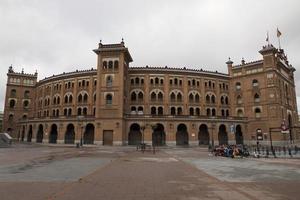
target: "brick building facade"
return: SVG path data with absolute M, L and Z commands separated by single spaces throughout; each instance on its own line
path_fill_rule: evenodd
M 298 141 L 300 136 L 297 130 L 298 121 L 294 77 L 294 69 L 289 63 L 282 49 L 277 49 L 271 45 L 264 46 L 259 52 L 262 56 L 262 60 L 246 63 L 243 59 L 241 64 L 235 66 L 230 59 L 226 62 L 228 69 L 228 74 L 203 70 L 164 67 L 160 68 L 152 67 L 129 67 L 132 58 L 123 41 L 117 44 L 105 44 L 99 43 L 99 47 L 93 51 L 97 54 L 97 69 L 69 72 L 53 76 L 37 81 L 37 73 L 33 74 L 17 73 L 10 67 L 7 74 L 7 82 L 3 126 L 3 130 L 11 133 L 14 138 L 28 142 L 61 143 L 71 144 L 81 141 L 86 144 L 121 145 L 134 145 L 143 141 L 157 145 L 192 145 L 256 143 L 257 136 L 261 136 L 262 143 L 269 143 L 269 128 L 279 128 L 283 122 L 290 128 L 288 133 L 273 132 L 272 137 L 275 144 Z

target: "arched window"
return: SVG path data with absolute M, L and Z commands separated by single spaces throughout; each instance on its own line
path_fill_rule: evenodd
M 57 100 L 57 104 L 60 104 L 60 97 L 58 95 Z
M 206 103 L 210 103 L 210 96 L 208 95 L 206 95 Z
M 10 114 L 8 120 L 9 122 L 13 121 L 13 119 L 14 115 L 12 114 Z
M 177 101 L 181 102 L 182 101 L 182 97 L 181 93 L 178 93 L 177 97 Z
M 193 78 L 192 83 L 192 85 L 195 86 L 196 84 L 195 80 Z
M 140 106 L 137 108 L 139 109 L 137 110 L 142 112 L 143 111 L 143 107 L 141 106 Z
M 182 115 L 183 113 L 182 108 L 180 107 L 177 108 L 177 113 L 178 115 Z
M 132 92 L 131 97 L 131 101 L 136 101 L 137 100 L 136 93 L 134 92 Z
M 14 108 L 16 103 L 16 102 L 13 98 L 11 101 L 10 99 L 9 106 L 10 108 Z
M 156 96 L 155 92 L 152 92 L 151 95 L 151 100 L 154 101 L 156 100 Z
M 87 108 L 85 106 L 83 109 L 83 115 L 87 115 Z
M 68 116 L 71 116 L 72 114 L 72 109 L 70 107 L 68 110 Z
M 174 102 L 176 98 L 174 93 L 172 92 L 170 96 L 172 102 Z
M 151 107 L 151 115 L 156 115 L 156 107 Z
M 227 95 L 225 98 L 225 104 L 228 105 L 229 101 Z
M 81 103 L 82 101 L 82 94 L 79 94 L 78 98 L 78 102 Z
M 104 61 L 103 64 L 103 68 L 107 68 L 107 61 Z
M 153 83 L 153 79 L 150 79 L 150 84 L 152 84 L 153 86 L 154 81 Z
M 111 87 L 112 85 L 112 76 L 108 76 L 106 79 L 106 85 L 107 87 Z
M 193 94 L 190 94 L 189 97 L 189 101 L 190 103 L 193 102 L 194 98 Z
M 175 107 L 171 107 L 171 115 L 175 115 L 176 113 L 176 108 Z
M 174 84 L 177 85 L 178 83 L 178 79 L 176 77 L 174 80 Z
M 254 96 L 254 102 L 257 102 L 255 103 L 260 102 L 260 98 L 259 94 L 256 93 Z
M 194 108 L 191 107 L 189 110 L 189 115 L 192 116 L 194 115 Z
M 88 96 L 86 92 L 83 97 L 83 102 L 85 102 L 85 104 L 88 100 Z
M 110 94 L 109 93 L 106 97 L 106 103 L 107 105 L 111 105 L 112 103 L 112 95 Z
M 224 104 L 225 102 L 223 95 L 221 98 L 221 104 Z
M 29 104 L 29 102 L 30 101 L 26 100 L 23 102 L 23 106 L 24 108 L 28 108 Z
M 24 98 L 29 98 L 30 94 L 30 93 L 27 89 L 24 93 Z
M 158 107 L 158 115 L 163 115 L 163 107 Z
M 69 103 L 72 103 L 73 97 L 71 94 L 69 97 Z
M 163 85 L 164 80 L 162 79 L 160 79 L 160 84 Z
M 138 99 L 139 101 L 143 101 L 143 94 L 144 93 L 140 92 L 138 94 Z
M 197 104 L 200 100 L 200 98 L 199 94 L 196 94 L 195 97 L 195 102 L 197 102 Z
M 56 97 L 54 97 L 53 99 L 53 103 L 55 106 L 56 102 Z
M 131 79 L 131 85 L 134 85 L 134 79 Z
M 258 80 L 254 79 L 252 82 L 252 86 L 254 87 L 258 87 L 259 85 Z
M 226 115 L 228 118 L 229 114 L 229 110 L 226 110 Z
M 211 102 L 214 103 L 215 103 L 215 96 L 213 94 L 211 97 Z
M 206 113 L 207 116 L 210 116 L 211 114 L 210 110 L 211 109 L 207 108 Z
M 243 110 L 242 109 L 238 109 L 237 112 L 237 116 L 239 117 L 243 117 Z
M 236 84 L 236 90 L 240 90 L 241 88 L 241 83 L 240 82 L 236 82 L 235 86 Z
M 199 116 L 200 116 L 200 108 L 196 108 L 196 115 Z
M 225 114 L 225 110 L 223 108 L 221 111 L 221 116 L 223 116 L 224 118 Z
M 59 109 L 57 109 L 56 112 L 56 117 L 59 117 Z
M 64 99 L 64 103 L 68 103 L 68 96 L 65 96 Z
M 260 108 L 256 108 L 255 111 L 255 116 L 256 118 L 260 118 L 261 114 L 261 109 Z
M 93 96 L 93 101 L 96 102 L 96 92 Z
M 156 76 L 155 80 L 155 84 L 159 84 L 159 80 Z
M 159 92 L 158 95 L 158 100 L 161 101 L 163 100 L 163 96 L 162 92 Z
M 65 108 L 64 111 L 64 116 L 67 116 L 68 112 L 68 109 Z
M 212 116 L 216 116 L 216 111 L 213 107 L 212 112 Z
M 117 69 L 118 69 L 119 65 L 119 63 L 116 59 L 116 61 L 114 61 L 114 68 Z
M 113 61 L 109 61 L 108 64 L 108 68 L 111 69 L 113 68 Z
M 81 115 L 82 114 L 82 110 L 83 109 L 79 108 L 77 110 L 77 115 Z
M 135 84 L 139 84 L 140 82 L 140 80 L 137 76 L 135 79 Z

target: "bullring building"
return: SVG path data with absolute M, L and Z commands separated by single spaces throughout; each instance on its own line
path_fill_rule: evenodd
M 3 131 L 9 132 L 13 137 L 22 141 L 42 143 L 57 143 L 74 144 L 81 141 L 85 144 L 112 145 L 134 145 L 144 141 L 157 146 L 162 145 L 255 144 L 259 135 L 262 143 L 268 143 L 270 139 L 270 128 L 279 127 L 286 122 L 289 133 L 285 134 L 278 132 L 272 134 L 273 144 L 298 141 L 300 136 L 296 128 L 298 120 L 295 89 L 294 74 L 295 69 L 289 63 L 283 49 L 278 49 L 269 44 L 265 46 L 259 51 L 262 59 L 246 63 L 243 59 L 240 64 L 235 65 L 230 59 L 226 62 L 228 73 L 198 69 L 162 67 L 129 67 L 132 60 L 130 52 L 123 42 L 115 44 L 104 44 L 100 42 L 98 48 L 93 50 L 97 57 L 97 67 L 81 71 L 66 72 L 37 81 L 37 74 L 27 74 L 23 72 L 15 72 L 11 66 L 8 70 L 3 125 Z

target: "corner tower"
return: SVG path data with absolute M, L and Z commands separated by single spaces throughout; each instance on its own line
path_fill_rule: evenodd
M 97 62 L 97 79 L 96 102 L 96 123 L 98 140 L 102 141 L 104 145 L 121 144 L 125 137 L 125 131 L 124 114 L 126 109 L 127 99 L 128 77 L 128 70 L 129 64 L 132 60 L 131 56 L 122 39 L 122 42 L 117 44 L 104 44 L 100 41 L 98 48 L 93 51 L 98 55 Z

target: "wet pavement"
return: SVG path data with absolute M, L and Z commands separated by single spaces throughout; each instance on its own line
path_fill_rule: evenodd
M 239 159 L 216 157 L 209 155 L 206 149 L 196 148 L 159 148 L 155 155 L 147 150 L 144 154 L 133 147 L 113 147 L 91 146 L 78 149 L 70 146 L 53 146 L 20 144 L 10 148 L 0 149 L 0 186 L 1 200 L 20 199 L 128 199 L 186 199 L 190 200 L 205 199 L 299 199 L 300 193 L 300 159 L 255 159 L 251 158 Z

